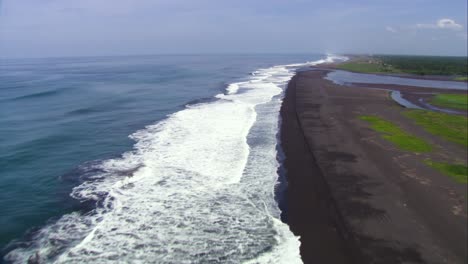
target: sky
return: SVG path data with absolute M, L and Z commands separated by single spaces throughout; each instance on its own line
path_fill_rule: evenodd
M 467 55 L 467 0 L 345 0 L 341 1 L 291 0 L 103 0 L 0 0 L 0 57 L 36 57 L 165 54 L 212 53 L 357 53 L 440 55 Z

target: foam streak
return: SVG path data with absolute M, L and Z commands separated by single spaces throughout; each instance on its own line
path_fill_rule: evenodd
M 286 65 L 257 70 L 249 81 L 230 84 L 226 94 L 217 95 L 217 101 L 192 105 L 181 111 L 173 114 L 163 121 L 136 132 L 130 136 L 136 141 L 133 151 L 122 154 L 121 158 L 108 160 L 95 166 L 104 173 L 98 174 L 73 189 L 72 197 L 84 201 L 96 201 L 97 207 L 87 214 L 72 213 L 41 229 L 29 245 L 15 249 L 6 256 L 8 261 L 22 263 L 32 260 L 40 262 L 71 263 L 110 263 L 119 262 L 158 263 L 301 263 L 298 238 L 291 233 L 288 226 L 279 220 L 280 212 L 275 200 L 274 191 L 278 179 L 277 140 L 279 111 L 282 91 L 297 68 L 318 63 Z

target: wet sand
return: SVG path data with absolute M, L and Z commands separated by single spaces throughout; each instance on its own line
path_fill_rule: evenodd
M 466 161 L 466 149 L 454 144 L 446 142 L 415 125 L 401 114 L 404 109 L 393 101 L 386 90 L 363 87 L 352 87 L 337 85 L 323 78 L 328 70 L 317 69 L 298 73 L 289 83 L 281 111 L 282 120 L 281 135 L 282 146 L 286 157 L 284 165 L 287 171 L 288 221 L 293 232 L 301 237 L 301 254 L 305 263 L 466 263 L 467 213 L 467 194 L 466 185 L 457 183 L 420 162 L 427 158 L 438 160 L 458 159 Z M 369 128 L 367 123 L 358 119 L 359 115 L 376 114 L 398 124 L 408 131 L 437 146 L 437 150 L 427 154 L 416 154 L 398 150 Z M 408 92 L 413 88 L 405 88 Z

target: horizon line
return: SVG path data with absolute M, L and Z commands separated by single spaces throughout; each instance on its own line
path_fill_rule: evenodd
M 29 59 L 55 59 L 78 58 L 95 58 L 118 57 L 132 57 L 155 56 L 202 56 L 237 55 L 245 56 L 246 55 L 325 55 L 329 54 L 333 55 L 352 56 L 374 56 L 378 55 L 397 56 L 413 56 L 436 57 L 468 57 L 468 54 L 464 55 L 443 55 L 439 54 L 395 53 L 386 53 L 384 52 L 380 53 L 368 52 L 370 53 L 358 52 L 346 52 L 342 53 L 326 52 L 192 52 L 194 53 L 186 52 L 179 53 L 153 53 L 131 54 L 119 54 L 97 55 L 65 55 L 39 56 L 34 56 L 28 57 L 24 56 L 0 57 L 0 60 Z

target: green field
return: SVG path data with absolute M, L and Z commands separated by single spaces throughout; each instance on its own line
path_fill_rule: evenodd
M 468 167 L 464 165 L 460 164 L 452 164 L 446 163 L 434 162 L 430 160 L 426 160 L 425 163 L 431 167 L 437 170 L 443 174 L 448 176 L 461 183 L 467 183 L 468 181 Z
M 413 120 L 419 125 L 423 127 L 428 132 L 441 137 L 447 140 L 464 146 L 468 146 L 468 121 L 467 117 L 458 115 L 453 115 L 442 113 L 429 111 L 417 110 L 412 110 L 404 112 L 406 116 Z
M 445 107 L 464 110 L 468 110 L 468 95 L 466 94 L 438 94 L 432 98 L 430 102 L 432 104 L 436 106 Z
M 340 69 L 357 72 L 370 73 L 397 73 L 397 71 L 390 67 L 386 66 L 379 62 L 362 62 L 356 61 L 354 62 L 346 62 L 338 65 L 337 67 Z
M 387 140 L 391 142 L 399 148 L 403 150 L 415 152 L 428 152 L 432 150 L 431 145 L 422 139 L 408 133 L 401 129 L 399 126 L 392 123 L 377 116 L 368 115 L 370 116 L 360 116 L 359 118 L 370 123 L 372 129 L 383 134 L 382 137 Z
M 391 65 L 395 68 L 402 72 L 420 75 L 459 75 L 466 76 L 468 72 L 468 64 L 467 57 L 429 56 L 399 56 L 381 55 L 376 57 L 384 62 L 383 63 Z
M 468 64 L 467 57 L 451 57 L 429 56 L 413 56 L 391 55 L 375 55 L 373 56 L 364 56 L 353 58 L 353 60 L 339 64 L 337 68 L 351 71 L 369 73 L 403 73 L 421 75 L 435 75 L 458 76 L 468 76 Z M 457 77 L 456 80 L 467 80 L 466 77 Z
M 453 80 L 460 81 L 468 81 L 468 76 L 464 76 L 460 77 L 457 77 Z

